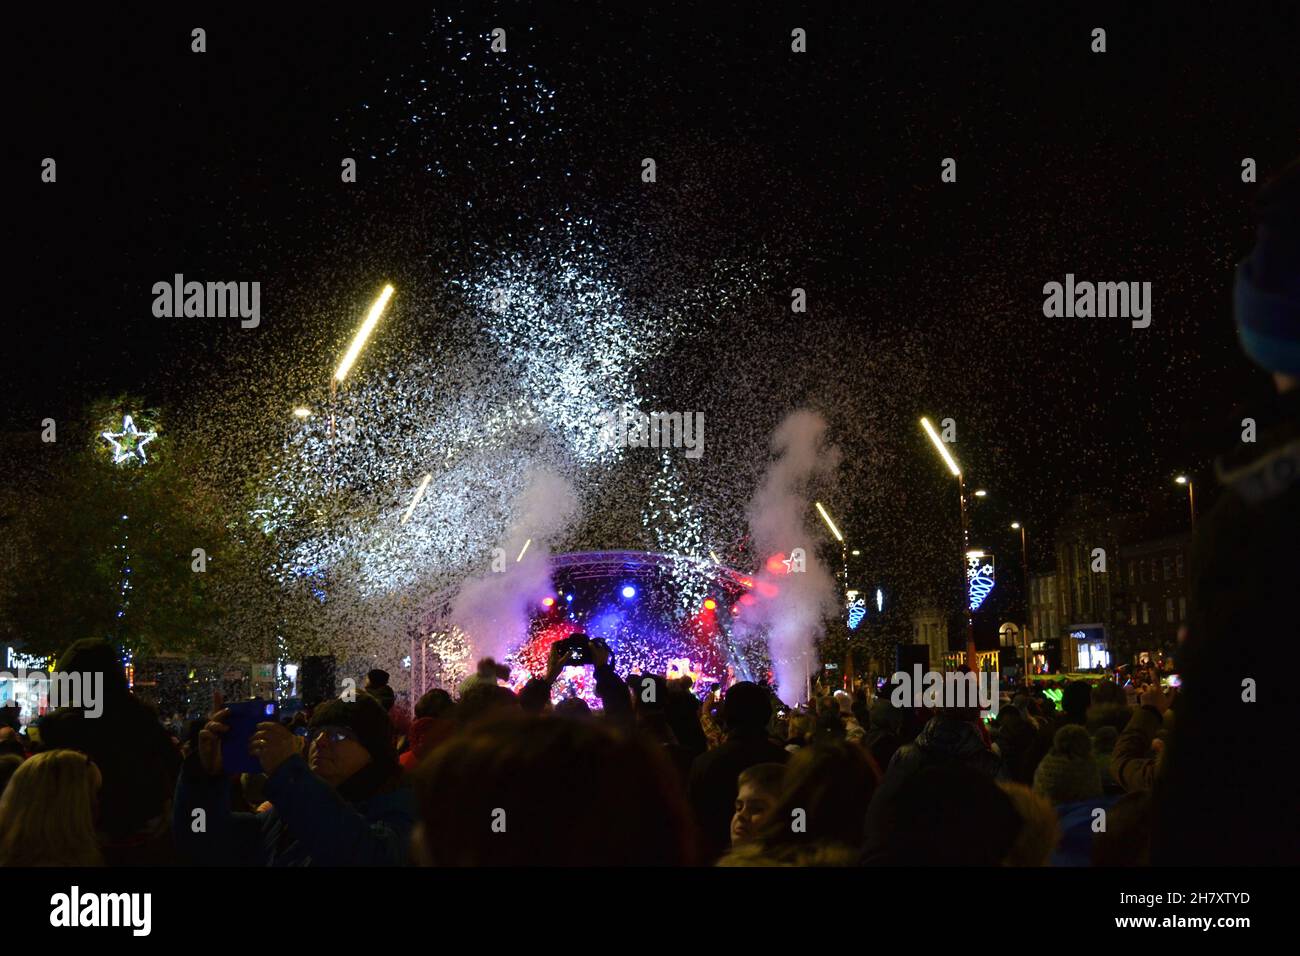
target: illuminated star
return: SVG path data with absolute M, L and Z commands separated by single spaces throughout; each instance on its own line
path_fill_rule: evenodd
M 143 432 L 138 429 L 130 415 L 125 415 L 123 422 L 123 429 L 120 433 L 105 432 L 101 435 L 113 446 L 113 460 L 116 465 L 136 457 L 143 464 L 148 461 L 144 451 L 144 446 L 158 436 L 154 431 Z

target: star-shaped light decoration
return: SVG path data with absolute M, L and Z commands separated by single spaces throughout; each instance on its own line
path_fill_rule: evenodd
M 128 460 L 137 459 L 142 464 L 146 464 L 148 460 L 144 451 L 144 446 L 158 436 L 155 431 L 140 431 L 130 415 L 124 415 L 122 432 L 115 433 L 107 431 L 101 435 L 113 446 L 113 464 L 121 464 Z

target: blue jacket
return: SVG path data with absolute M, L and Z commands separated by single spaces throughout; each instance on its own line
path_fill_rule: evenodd
M 1056 810 L 1060 832 L 1060 840 L 1050 859 L 1050 865 L 1058 867 L 1084 867 L 1091 866 L 1094 835 L 1093 828 L 1093 812 L 1099 808 L 1108 811 L 1119 800 L 1121 795 L 1103 795 L 1095 798 L 1057 805 Z
M 397 866 L 409 862 L 409 843 L 417 812 L 412 789 L 404 785 L 351 805 L 311 771 L 300 755 L 290 757 L 267 778 L 263 792 L 274 808 L 261 813 L 231 812 L 228 778 L 204 775 L 194 754 L 180 774 L 174 803 L 173 824 L 176 845 L 192 862 L 209 866 Z M 205 832 L 194 832 L 194 810 L 205 810 Z

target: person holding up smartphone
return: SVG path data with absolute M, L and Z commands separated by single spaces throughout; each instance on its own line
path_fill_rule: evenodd
M 604 638 L 590 638 L 583 632 L 575 632 L 566 638 L 555 642 L 552 646 L 548 658 L 545 678 L 530 678 L 520 694 L 521 706 L 525 713 L 536 715 L 545 712 L 553 684 L 566 666 L 593 666 L 597 697 L 601 699 L 606 721 L 630 730 L 635 724 L 628 687 L 617 675 L 613 668 L 614 655 Z
M 388 716 L 379 702 L 363 691 L 355 701 L 330 700 L 315 708 L 305 749 L 290 729 L 272 719 L 257 724 L 247 746 L 267 776 L 263 792 L 272 809 L 257 814 L 233 812 L 230 805 L 230 783 L 223 768 L 222 741 L 230 730 L 230 713 L 219 694 L 214 695 L 214 708 L 182 770 L 174 802 L 173 829 L 177 846 L 195 862 L 206 865 L 285 866 L 298 865 L 402 865 L 408 862 L 410 836 L 416 817 L 415 801 L 402 776 L 393 747 Z

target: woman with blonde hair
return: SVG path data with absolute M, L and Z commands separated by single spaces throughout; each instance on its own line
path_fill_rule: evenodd
M 102 780 L 101 772 L 86 755 L 73 750 L 57 749 L 30 756 L 13 774 L 0 800 L 0 866 L 97 866 L 103 864 L 95 827 L 95 809 Z

